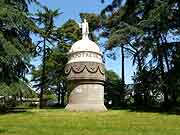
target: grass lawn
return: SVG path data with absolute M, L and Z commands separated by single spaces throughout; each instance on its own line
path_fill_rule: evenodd
M 29 110 L 23 113 L 13 113 L 4 115 L 0 115 L 0 135 L 60 135 L 180 135 L 180 116 L 155 113 L 151 113 L 131 112 L 127 110 L 115 110 L 101 113 L 83 112 L 80 113 L 76 112 L 66 112 L 61 109 L 52 109 L 50 110 Z

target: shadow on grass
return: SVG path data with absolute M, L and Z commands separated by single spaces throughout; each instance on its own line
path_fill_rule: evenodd
M 110 110 L 125 110 L 131 112 L 139 112 L 154 113 L 158 113 L 168 115 L 180 115 L 180 107 L 174 107 L 168 108 L 168 110 L 162 107 L 145 107 L 141 106 L 137 107 L 133 106 L 125 106 L 121 107 L 112 107 L 107 109 Z M 15 113 L 13 114 L 24 113 L 32 113 L 34 112 L 28 110 L 35 109 L 39 109 L 37 108 L 27 107 L 23 108 L 25 107 L 19 107 L 17 108 L 10 108 L 8 111 L 4 112 L 0 112 L 0 114 L 10 114 Z M 57 109 L 62 109 L 66 108 L 63 106 L 56 105 L 58 106 L 47 107 L 43 107 L 43 109 L 48 109 L 52 110 Z M 0 128 L 0 132 L 1 134 L 1 130 Z
M 8 129 L 0 128 L 0 134 L 4 134 L 4 133 L 8 132 Z
M 115 110 L 126 110 L 130 112 L 140 112 L 153 113 L 157 113 L 169 115 L 180 115 L 180 107 L 175 107 L 167 109 L 160 107 L 145 107 L 147 108 L 143 107 L 137 107 L 131 106 L 128 106 L 124 107 L 113 107 L 110 109 Z
M 20 113 L 33 113 L 33 112 L 29 110 L 35 109 L 39 109 L 39 107 L 13 107 L 11 108 L 1 108 L 0 110 L 0 114 L 4 114 L 2 115 L 6 114 L 17 113 L 15 114 Z M 44 107 L 41 109 L 51 109 L 49 110 L 53 109 L 51 110 L 60 109 L 64 109 L 65 107 L 66 106 L 58 105 L 53 105 L 55 106 Z
M 43 109 L 64 109 L 65 107 L 65 105 L 55 104 L 54 105 L 46 107 L 43 107 Z
M 6 110 L 2 110 L 1 109 L 0 114 L 4 115 L 8 114 L 12 114 L 25 113 L 29 113 L 27 114 L 32 113 L 34 112 L 29 111 L 27 111 L 34 108 L 9 108 Z

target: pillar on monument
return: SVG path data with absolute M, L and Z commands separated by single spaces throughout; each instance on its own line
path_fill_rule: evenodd
M 104 105 L 104 88 L 105 74 L 105 70 L 104 65 L 102 61 L 102 54 L 100 51 L 100 49 L 97 44 L 90 40 L 89 40 L 88 36 L 89 32 L 88 24 L 86 20 L 84 20 L 84 21 L 81 26 L 82 26 L 82 39 L 73 44 L 68 54 L 69 59 L 67 64 L 66 65 L 65 69 L 65 73 L 67 76 L 71 90 L 69 97 L 69 101 L 65 109 L 69 111 L 105 111 L 107 110 L 105 106 Z

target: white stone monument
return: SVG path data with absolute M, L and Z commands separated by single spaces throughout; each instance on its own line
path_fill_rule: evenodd
M 72 90 L 69 97 L 69 102 L 65 109 L 69 111 L 105 111 L 107 110 L 105 106 L 104 105 L 104 88 L 105 72 L 104 65 L 102 62 L 102 54 L 97 44 L 90 40 L 89 40 L 88 36 L 89 32 L 89 28 L 88 24 L 86 20 L 83 20 L 85 21 L 81 24 L 82 30 L 82 39 L 73 44 L 68 54 L 69 55 L 69 59 L 67 64 L 65 68 L 65 72 L 70 83 L 69 85 L 72 87 Z

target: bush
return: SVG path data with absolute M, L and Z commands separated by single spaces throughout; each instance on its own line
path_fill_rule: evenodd
M 8 112 L 9 109 L 6 104 L 4 104 L 0 103 L 0 113 L 4 113 Z

